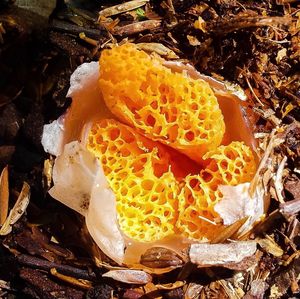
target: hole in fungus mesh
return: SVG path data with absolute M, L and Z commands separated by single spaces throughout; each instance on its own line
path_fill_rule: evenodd
M 206 133 L 201 133 L 199 137 L 203 140 L 206 140 L 208 136 Z
M 156 121 L 156 119 L 150 114 L 149 114 L 146 119 L 146 124 L 152 127 L 155 125 Z
M 201 120 L 205 120 L 206 118 L 206 114 L 202 112 L 201 111 L 198 115 L 198 119 Z M 193 104 L 196 111 L 198 109 L 198 105 L 197 104 Z M 206 127 L 205 130 L 207 130 Z
M 198 226 L 191 222 L 188 222 L 188 229 L 192 232 L 196 232 L 198 230 Z
M 156 195 L 152 195 L 150 198 L 151 201 L 154 202 L 158 201 L 158 196 Z
M 121 137 L 123 138 L 126 143 L 131 143 L 135 142 L 135 138 L 133 134 L 131 132 L 127 131 L 123 133 Z
M 163 95 L 169 93 L 169 86 L 165 85 L 166 84 L 161 84 L 159 87 L 159 91 L 161 95 Z
M 195 200 L 193 196 L 188 196 L 186 200 L 189 205 L 194 205 L 195 204 Z
M 130 152 L 127 148 L 121 148 L 120 150 L 121 154 L 123 157 L 127 157 L 130 156 L 131 153 Z
M 174 194 L 171 192 L 169 192 L 168 195 L 167 195 L 169 199 L 174 199 Z
M 157 108 L 158 110 L 158 102 L 156 101 L 152 101 L 150 105 L 152 108 L 156 110 Z
M 170 136 L 171 140 L 175 140 L 178 136 L 178 133 L 179 129 L 178 125 L 172 125 L 168 130 L 168 135 Z
M 193 141 L 195 137 L 194 132 L 190 131 L 189 131 L 185 133 L 185 139 L 190 142 L 192 142 Z
M 231 182 L 232 180 L 232 175 L 230 173 L 226 172 L 225 175 L 227 182 Z
M 167 217 L 168 217 L 172 214 L 171 213 L 169 210 L 165 210 L 164 212 L 164 216 Z
M 113 145 L 111 145 L 110 147 L 109 145 L 109 150 L 112 152 L 116 152 L 117 150 L 117 146 Z
M 225 170 L 227 170 L 228 166 L 228 162 L 226 160 L 222 160 L 220 164 L 221 168 Z
M 218 185 L 216 184 L 211 184 L 210 187 L 211 191 L 216 192 L 218 188 Z
M 211 181 L 212 181 L 213 177 L 214 176 L 210 173 L 206 171 L 203 171 L 201 174 L 202 177 L 205 182 L 208 183 Z
M 230 149 L 229 150 L 225 148 L 225 152 L 224 150 L 225 155 L 228 159 L 233 160 L 235 159 L 235 155 L 233 151 Z
M 122 196 L 126 196 L 128 194 L 128 190 L 127 187 L 123 186 L 120 191 L 120 192 Z
M 110 130 L 110 137 L 112 141 L 116 140 L 120 135 L 120 130 L 118 128 L 114 128 Z
M 251 162 L 251 160 L 249 156 L 245 155 L 243 155 L 244 157 L 245 162 L 247 163 Z
M 162 104 L 167 104 L 168 103 L 168 99 L 167 99 L 166 95 L 162 95 L 160 99 L 161 99 Z
M 98 144 L 102 144 L 103 140 L 103 137 L 100 135 L 99 134 L 96 138 L 96 143 Z M 96 134 L 95 133 L 95 135 L 96 135 Z
M 192 103 L 191 108 L 192 110 L 197 111 L 198 111 L 199 107 L 197 103 Z M 200 116 L 199 119 L 201 119 Z
M 238 175 L 242 174 L 241 173 L 240 169 L 236 168 L 238 169 L 235 169 L 234 173 Z
M 192 178 L 189 182 L 190 187 L 193 189 L 194 189 L 199 186 L 199 180 L 195 178 L 193 180 Z
M 243 167 L 243 162 L 241 160 L 237 160 L 236 162 L 236 166 L 239 167 Z
M 167 202 L 167 198 L 163 196 L 160 196 L 158 199 L 158 204 L 161 205 L 165 205 Z
M 143 180 L 141 184 L 141 185 L 143 189 L 148 191 L 152 190 L 154 183 L 152 180 Z
M 163 232 L 168 232 L 169 230 L 170 229 L 166 226 L 163 226 L 162 228 Z

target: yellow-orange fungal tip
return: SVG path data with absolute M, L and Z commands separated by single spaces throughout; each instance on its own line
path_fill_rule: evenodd
M 225 130 L 224 119 L 216 98 L 212 90 L 204 80 L 196 80 L 182 74 L 173 72 L 168 68 L 162 65 L 163 60 L 157 57 L 153 57 L 140 50 L 133 44 L 125 44 L 110 50 L 104 50 L 100 58 L 100 87 L 106 104 L 113 114 L 126 123 L 136 128 L 150 139 L 159 141 L 183 153 L 195 161 L 201 162 L 203 154 L 218 147 L 222 140 Z
M 256 163 L 251 149 L 242 142 L 233 142 L 226 146 L 220 146 L 215 150 L 207 153 L 204 158 L 210 160 L 208 166 L 197 175 L 190 175 L 185 178 L 185 184 L 178 197 L 179 201 L 179 216 L 177 224 L 178 230 L 185 236 L 192 239 L 200 239 L 211 234 L 213 227 L 211 224 L 218 215 L 214 210 L 215 204 L 221 200 L 222 195 L 218 188 L 219 185 L 229 185 L 234 186 L 242 183 L 251 181 L 255 173 L 256 167 Z

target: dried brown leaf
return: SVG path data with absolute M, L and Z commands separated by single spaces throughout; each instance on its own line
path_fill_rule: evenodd
M 237 221 L 231 225 L 224 228 L 211 240 L 211 243 L 222 243 L 224 242 L 238 232 L 240 228 L 244 225 L 248 218 L 246 217 Z
M 85 289 L 89 289 L 92 287 L 92 283 L 90 281 L 81 279 L 76 279 L 76 278 L 65 275 L 62 274 L 57 271 L 56 268 L 52 268 L 51 270 L 50 268 L 50 273 L 54 276 L 61 280 L 70 284 L 76 287 L 79 287 Z
M 175 52 L 160 43 L 138 43 L 137 46 L 140 49 L 150 53 L 154 52 L 169 59 L 172 59 L 179 58 L 175 53 Z
M 182 258 L 180 257 L 174 252 L 168 249 L 161 247 L 153 247 L 149 249 L 141 256 L 141 258 L 140 263 L 145 266 L 149 267 L 150 268 L 157 268 L 176 267 L 180 266 L 184 263 L 183 262 Z
M 7 218 L 8 213 L 9 197 L 9 189 L 8 170 L 8 166 L 7 166 L 2 170 L 0 178 L 0 225 L 3 225 L 5 221 Z
M 21 217 L 25 211 L 29 203 L 30 197 L 30 186 L 25 182 L 24 181 L 23 186 L 21 192 L 14 206 L 10 212 L 9 215 L 0 230 L 0 235 L 6 235 L 10 233 L 12 229 L 12 225 L 16 223 Z
M 124 270 L 112 270 L 103 274 L 102 276 L 104 277 L 108 277 L 121 282 L 131 284 L 146 284 L 152 281 L 152 276 L 145 272 L 140 270 L 133 270 L 128 269 Z
M 199 296 L 204 286 L 196 283 L 190 283 L 187 288 L 186 290 L 184 299 L 194 299 L 199 298 Z
M 284 203 L 284 200 L 282 192 L 284 188 L 283 185 L 282 181 L 283 173 L 286 161 L 287 161 L 287 156 L 284 156 L 278 167 L 277 173 L 276 173 L 274 181 L 275 190 L 276 192 L 277 198 L 280 203 Z
M 251 283 L 251 288 L 247 293 L 244 298 L 245 299 L 263 299 L 266 291 L 268 287 L 268 284 L 264 281 L 261 279 L 256 279 L 258 280 L 253 280 Z
M 177 281 L 173 283 L 161 284 L 157 284 L 156 287 L 161 290 L 171 290 L 176 289 L 181 287 L 186 284 L 185 283 L 184 281 Z
M 293 176 L 289 176 L 284 183 L 284 189 L 290 193 L 293 197 L 296 200 L 300 200 L 300 179 L 295 175 L 291 175 Z
M 277 244 L 273 238 L 269 236 L 265 237 L 267 238 L 259 239 L 257 239 L 258 244 L 267 252 L 271 254 L 276 257 L 280 257 L 282 256 L 284 252 L 281 247 Z

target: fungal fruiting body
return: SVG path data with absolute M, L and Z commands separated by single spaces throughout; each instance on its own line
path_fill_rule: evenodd
M 197 162 L 201 162 L 203 156 L 206 152 L 216 149 L 221 143 L 225 130 L 225 123 L 217 99 L 206 81 L 193 79 L 181 73 L 175 73 L 163 65 L 163 59 L 156 57 L 152 57 L 146 53 L 137 49 L 134 44 L 126 44 L 109 50 L 103 51 L 100 60 L 100 88 L 106 105 L 117 118 L 138 130 L 144 135 L 151 139 L 167 145 L 183 153 Z
M 109 185 L 116 197 L 116 201 L 119 225 L 124 234 L 133 240 L 141 242 L 155 242 L 177 234 L 192 240 L 210 239 L 211 233 L 211 223 L 218 219 L 218 215 L 214 210 L 215 204 L 221 200 L 222 194 L 218 188 L 219 184 L 232 186 L 251 181 L 256 169 L 255 159 L 250 148 L 241 141 L 234 141 L 227 145 L 222 145 L 225 129 L 224 119 L 213 91 L 205 81 L 191 78 L 185 74 L 175 73 L 163 65 L 163 60 L 155 56 L 151 56 L 140 50 L 133 44 L 126 44 L 103 52 L 100 59 L 100 76 L 99 83 L 104 101 L 116 119 L 102 119 L 93 122 L 87 136 L 87 147 L 101 163 Z
M 226 146 L 220 146 L 215 150 L 207 153 L 204 158 L 210 161 L 206 168 L 201 170 L 199 175 L 188 175 L 184 181 L 185 183 L 178 197 L 179 203 L 179 214 L 177 226 L 179 231 L 188 238 L 199 240 L 204 236 L 208 238 L 213 235 L 211 226 L 208 221 L 214 221 L 218 216 L 214 209 L 215 204 L 221 200 L 223 195 L 218 188 L 219 185 L 224 185 L 235 186 L 239 184 L 251 181 L 255 173 L 256 169 L 255 159 L 250 148 L 243 143 L 235 141 Z
M 89 132 L 87 147 L 100 161 L 111 188 L 116 196 L 118 217 L 121 230 L 129 237 L 137 241 L 146 242 L 154 242 L 173 235 L 182 233 L 185 237 L 198 240 L 208 236 L 209 224 L 203 218 L 213 221 L 217 214 L 212 207 L 221 199 L 222 195 L 218 189 L 219 184 L 234 185 L 251 180 L 255 170 L 255 162 L 251 150 L 241 142 L 233 142 L 227 146 L 220 146 L 215 150 L 206 154 L 204 158 L 210 160 L 208 166 L 197 174 L 191 174 L 182 179 L 178 176 L 182 162 L 186 168 L 191 163 L 184 157 L 177 156 L 177 161 L 172 160 L 172 155 L 165 146 L 139 134 L 136 130 L 113 119 L 104 119 L 93 124 Z M 175 175 L 171 170 L 175 168 Z
M 252 144 L 238 131 L 245 126 L 238 126 L 240 118 L 235 118 L 234 126 L 229 122 L 232 101 L 227 103 L 225 98 L 217 98 L 207 82 L 196 78 L 196 71 L 192 78 L 186 71 L 180 72 L 166 66 L 166 61 L 156 56 L 145 53 L 132 44 L 125 44 L 102 52 L 99 67 L 92 63 L 87 65 L 93 67 L 93 79 L 88 82 L 87 89 L 80 85 L 81 92 L 75 93 L 71 108 L 64 118 L 64 139 L 66 143 L 81 139 L 80 145 L 86 150 L 75 166 L 67 150 L 58 156 L 54 169 L 55 183 L 51 195 L 84 215 L 89 231 L 101 249 L 118 263 L 124 262 L 124 250 L 134 252 L 132 243 L 138 242 L 139 249 L 155 244 L 168 244 L 178 237 L 180 245 L 196 241 L 211 240 L 222 226 L 222 218 L 213 208 L 224 199 L 220 186 L 236 186 L 251 181 L 256 171 L 256 160 L 248 144 Z M 89 160 L 81 172 L 91 174 L 91 153 L 102 170 L 102 184 L 97 183 L 94 174 L 93 192 L 88 179 L 84 187 L 80 186 L 80 180 L 72 170 L 61 180 L 66 167 L 74 168 Z M 84 211 L 79 199 L 74 205 L 69 192 L 71 187 L 86 199 L 90 193 L 90 208 Z M 88 97 L 87 105 L 82 109 L 80 102 Z M 84 124 L 88 124 L 85 129 L 80 139 L 78 133 L 82 129 Z M 87 69 L 85 65 L 78 73 L 83 74 Z M 76 77 L 73 82 L 83 83 Z M 238 104 L 232 111 L 239 111 Z M 124 234 L 130 240 L 125 243 Z M 98 79 L 98 88 L 93 88 Z M 101 202 L 101 207 L 97 207 L 97 202 Z M 247 195 L 242 198 L 251 198 Z
M 177 197 L 178 193 L 178 185 L 174 175 L 170 168 L 170 156 L 162 146 L 144 137 L 131 128 L 114 120 L 103 120 L 93 124 L 88 137 L 88 147 L 102 163 L 104 172 L 112 189 L 116 195 L 117 203 L 117 209 L 120 227 L 125 234 L 133 239 L 146 242 L 159 240 L 170 235 L 174 234 L 174 226 L 178 211 Z

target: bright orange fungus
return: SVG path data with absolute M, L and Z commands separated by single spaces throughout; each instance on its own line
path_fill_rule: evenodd
M 190 157 L 193 161 L 201 161 L 202 156 L 208 151 L 213 150 L 220 145 L 225 131 L 224 119 L 217 100 L 210 86 L 204 80 L 196 80 L 178 73 L 174 73 L 168 68 L 162 65 L 163 59 L 156 57 L 152 57 L 142 51 L 138 50 L 134 44 L 126 44 L 103 52 L 100 59 L 100 87 L 105 103 L 115 116 L 129 125 L 137 129 L 144 135 L 152 139 L 168 145 Z
M 240 141 L 235 141 L 227 145 L 220 145 L 225 129 L 223 117 L 216 98 L 207 83 L 201 80 L 193 80 L 182 74 L 175 74 L 162 65 L 163 59 L 150 56 L 130 43 L 103 52 L 100 61 L 100 86 L 105 102 L 112 113 L 126 125 L 114 119 L 103 119 L 93 123 L 88 135 L 87 147 L 100 160 L 109 183 L 116 196 L 119 222 L 122 231 L 132 239 L 144 242 L 153 242 L 178 233 L 190 239 L 202 239 L 209 235 L 208 231 L 211 227 L 208 221 L 212 221 L 219 216 L 214 210 L 214 206 L 223 197 L 218 189 L 219 185 L 235 185 L 250 181 L 255 173 L 256 167 L 255 159 L 250 148 Z M 207 167 L 203 169 L 190 159 L 201 162 L 205 160 Z

